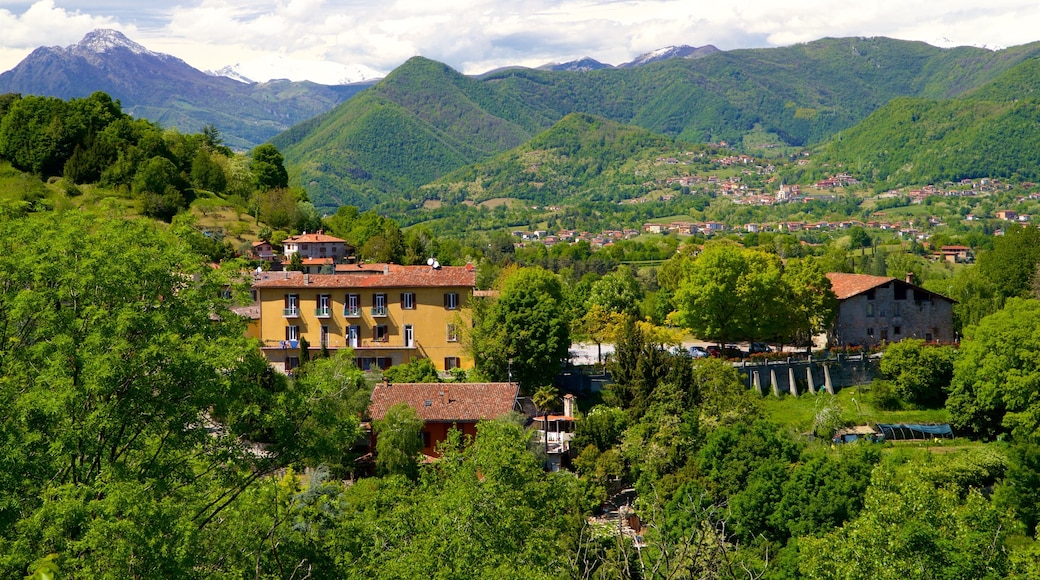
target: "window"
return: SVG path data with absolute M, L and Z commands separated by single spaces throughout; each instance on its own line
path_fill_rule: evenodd
M 913 291 L 914 300 L 917 302 L 930 301 L 932 296 L 926 291 L 915 289 Z
M 872 327 L 868 327 L 867 330 L 867 334 L 869 337 L 873 337 L 874 335 L 874 328 Z
M 448 323 L 446 337 L 448 342 L 458 342 L 458 337 L 457 326 L 453 323 Z
M 299 327 L 296 325 L 290 325 L 286 327 L 285 336 L 285 341 L 295 341 L 299 340 Z
M 322 325 L 320 331 L 320 346 L 327 348 L 329 345 L 329 325 Z
M 866 316 L 869 317 L 874 317 L 875 313 L 874 304 L 872 303 L 867 303 L 866 306 Z
M 460 367 L 460 361 L 459 357 L 444 357 L 444 369 L 447 370 L 455 369 Z
M 444 304 L 445 308 L 454 310 L 459 308 L 459 298 L 458 293 L 453 292 L 449 293 L 444 293 Z
M 373 295 L 373 307 L 371 311 L 372 316 L 382 317 L 387 315 L 387 294 L 383 293 Z
M 886 328 L 882 328 L 881 331 L 881 335 L 880 337 L 882 341 L 887 341 L 888 339 L 888 329 Z
M 299 366 L 299 358 L 294 356 L 286 357 L 285 366 L 285 371 L 290 372 Z
M 258 300 L 258 292 L 255 288 L 250 290 L 251 296 L 251 301 L 253 302 L 257 302 Z
M 401 308 L 407 310 L 416 309 L 416 296 L 414 292 L 405 292 L 401 294 Z
M 932 332 L 927 332 L 925 336 L 926 343 L 927 342 L 931 342 L 934 340 L 934 336 Z
M 377 342 L 386 342 L 388 339 L 388 325 L 377 325 L 373 327 L 373 340 Z
M 424 448 L 432 448 L 432 438 L 430 432 L 423 430 L 425 431 L 421 431 L 422 440 Z
M 295 294 L 285 294 L 283 314 L 286 317 L 297 317 L 299 314 L 298 308 L 299 304 L 299 297 Z
M 907 287 L 902 284 L 896 283 L 894 289 L 894 300 L 906 300 L 907 296 Z
M 875 289 L 869 289 L 871 290 L 867 290 L 866 294 L 867 300 L 874 300 L 875 298 Z
M 900 335 L 901 335 L 901 326 L 894 326 L 893 329 L 893 334 L 897 336 Z
M 326 318 L 330 316 L 331 310 L 330 306 L 331 304 L 331 296 L 327 294 L 319 294 L 317 301 L 317 307 L 315 312 L 315 316 L 321 318 Z
M 356 317 L 360 316 L 360 295 L 356 294 L 347 294 L 344 305 L 344 316 L 349 317 Z

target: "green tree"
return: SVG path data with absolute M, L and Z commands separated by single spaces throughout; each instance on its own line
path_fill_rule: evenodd
M 533 390 L 538 385 L 551 384 L 569 355 L 570 341 L 568 310 L 562 283 L 556 275 L 540 268 L 521 268 L 502 280 L 499 296 L 486 304 L 478 304 L 474 309 L 474 326 L 470 340 L 470 347 L 476 362 L 476 369 L 491 380 L 506 380 L 510 374 L 526 389 Z
M 415 410 L 403 402 L 389 408 L 384 418 L 373 422 L 373 428 L 376 438 L 375 454 L 377 472 L 381 475 L 399 474 L 414 479 L 418 474 L 419 463 L 423 445 L 421 434 L 423 422 L 416 414 Z
M 1030 296 L 1033 278 L 1037 275 L 1037 267 L 1040 263 L 1040 227 L 1027 226 L 1012 226 L 1006 230 L 1005 235 L 994 238 L 992 250 L 980 254 L 978 258 L 978 267 L 982 276 L 993 283 L 999 296 L 1003 298 Z
M 1040 339 L 1034 330 L 1040 326 L 1040 301 L 1029 299 L 1011 298 L 1002 309 L 982 319 L 978 325 L 967 329 L 956 359 L 947 403 L 951 424 L 956 431 L 991 438 L 1002 432 L 1010 432 L 1017 437 L 1028 437 L 1035 433 L 1040 425 L 1040 361 L 1034 353 L 1040 352 Z
M 639 316 L 639 303 L 643 296 L 642 290 L 628 268 L 620 268 L 607 274 L 592 284 L 588 298 L 587 306 L 599 306 L 608 312 L 624 314 L 631 316 Z
M 1011 507 L 1024 526 L 1027 536 L 1034 537 L 1040 523 L 1040 443 L 1035 439 L 1023 441 L 1016 441 L 1008 450 L 1008 466 L 1006 476 L 997 487 L 994 500 L 996 505 Z
M 781 315 L 787 318 L 779 338 L 790 343 L 811 345 L 813 337 L 829 330 L 837 312 L 838 301 L 824 270 L 818 260 L 809 257 L 795 261 L 789 261 L 785 267 L 782 278 L 786 296 L 784 309 Z
M 271 416 L 300 416 L 278 397 L 258 399 L 259 373 L 238 370 L 255 363 L 256 344 L 245 337 L 242 319 L 231 313 L 220 291 L 233 281 L 227 271 L 214 270 L 174 235 L 147 222 L 98 219 L 80 213 L 36 216 L 0 222 L 0 232 L 11 245 L 0 258 L 3 283 L 0 293 L 0 409 L 9 419 L 0 428 L 4 466 L 0 479 L 0 548 L 4 577 L 20 576 L 41 554 L 59 553 L 61 573 L 81 577 L 188 576 L 209 557 L 199 541 L 222 524 L 218 515 L 269 471 L 301 458 L 290 425 L 276 431 L 267 454 L 257 454 L 243 437 L 265 430 L 263 424 L 244 420 L 245 401 L 272 402 Z M 219 417 L 237 417 L 222 425 Z
M 938 346 L 927 346 L 922 339 L 905 339 L 887 346 L 880 363 L 880 370 L 884 378 L 893 382 L 900 397 L 913 405 L 927 406 L 940 406 L 945 403 L 947 390 L 952 379 L 956 352 L 952 347 Z
M 257 189 L 264 191 L 271 189 L 288 188 L 288 173 L 284 166 L 284 158 L 277 148 L 273 144 L 265 143 L 254 148 L 252 152 L 252 160 L 250 164 L 250 171 L 253 176 Z
M 914 477 L 900 477 L 886 469 L 877 469 L 874 473 L 864 501 L 864 508 L 855 519 L 820 537 L 804 537 L 799 540 L 800 571 L 808 579 L 874 578 L 878 580 L 948 578 L 998 579 L 1008 577 L 1009 559 L 1005 543 L 1009 528 L 1005 518 L 976 490 L 971 490 L 963 500 L 955 490 L 938 489 Z
M 414 359 L 407 363 L 399 365 L 393 366 L 383 372 L 383 378 L 393 383 L 418 383 L 441 382 L 436 368 L 430 359 L 424 357 Z
M 782 320 L 777 316 L 784 311 L 781 262 L 778 256 L 755 250 L 744 250 L 734 244 L 723 241 L 707 243 L 701 254 L 687 264 L 683 272 L 682 281 L 674 297 L 677 310 L 674 316 L 676 322 L 689 329 L 696 337 L 718 343 L 769 337 L 777 335 L 782 328 Z
M 196 154 L 192 162 L 191 169 L 191 179 L 193 186 L 197 189 L 212 191 L 218 193 L 223 193 L 227 184 L 227 180 L 223 170 L 219 164 L 214 161 L 210 152 L 201 148 Z

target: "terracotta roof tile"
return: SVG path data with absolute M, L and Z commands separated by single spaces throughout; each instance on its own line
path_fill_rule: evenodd
M 843 300 L 897 279 L 891 277 L 878 276 L 859 274 L 837 273 L 827 273 L 826 276 L 830 279 L 834 293 L 839 300 Z
M 371 270 L 366 269 L 359 273 L 312 274 L 305 278 L 302 272 L 284 272 L 255 281 L 254 288 L 302 288 L 306 287 L 325 288 L 397 288 L 420 287 L 457 287 L 472 288 L 475 284 L 476 272 L 472 269 L 464 266 L 446 267 L 435 269 L 425 266 L 403 266 L 390 264 Z
M 310 233 L 308 234 L 303 234 L 286 238 L 282 243 L 334 243 L 336 242 L 345 243 L 345 240 L 321 233 Z
M 498 418 L 507 415 L 514 410 L 519 387 L 517 383 L 404 383 L 396 384 L 378 383 L 373 390 L 369 412 L 373 421 L 382 419 L 390 407 L 403 402 L 415 409 L 418 417 L 426 421 L 440 422 L 461 421 L 475 421 Z

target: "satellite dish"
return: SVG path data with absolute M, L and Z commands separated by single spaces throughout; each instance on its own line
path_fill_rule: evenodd
M 440 267 L 440 265 L 438 261 L 434 260 L 432 265 L 434 269 L 439 269 Z
M 435 262 L 434 258 L 430 257 L 427 261 L 427 265 L 432 266 L 433 266 Z

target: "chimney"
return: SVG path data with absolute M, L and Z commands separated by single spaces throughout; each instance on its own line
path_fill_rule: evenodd
M 442 402 L 444 405 L 448 405 L 450 400 L 448 393 L 448 388 L 444 387 L 441 392 Z
M 305 285 L 309 285 L 310 282 L 309 277 L 309 273 L 305 272 L 303 275 L 304 286 Z
M 913 272 L 909 271 L 906 274 L 905 278 L 905 282 L 908 284 L 913 284 L 913 280 L 914 276 Z
M 389 274 L 390 267 L 389 263 L 385 264 L 384 265 L 384 269 L 383 271 L 384 275 L 387 274 Z
M 563 399 L 564 410 L 563 415 L 566 417 L 574 417 L 574 408 L 575 398 L 573 394 L 566 394 Z

